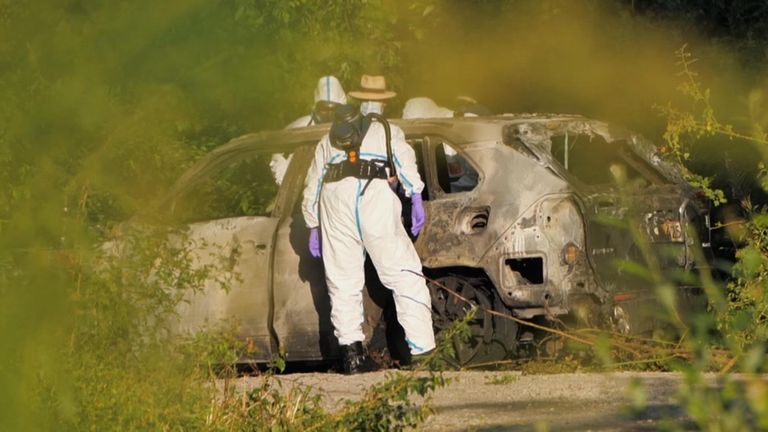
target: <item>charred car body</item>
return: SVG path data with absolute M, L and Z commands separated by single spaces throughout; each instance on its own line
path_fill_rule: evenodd
M 688 274 L 708 264 L 709 220 L 707 203 L 681 180 L 676 170 L 659 157 L 654 146 L 635 133 L 582 117 L 558 115 L 507 115 L 491 117 L 395 121 L 415 150 L 422 175 L 427 222 L 415 244 L 429 279 L 436 327 L 441 328 L 466 313 L 467 305 L 453 297 L 452 290 L 476 305 L 533 321 L 576 315 L 587 323 L 610 322 L 619 332 L 646 333 L 655 325 L 643 309 L 656 303 L 652 282 L 638 275 L 636 263 L 668 274 Z M 194 251 L 198 265 L 224 259 L 236 282 L 225 292 L 213 281 L 200 292 L 192 293 L 180 308 L 182 329 L 193 330 L 219 319 L 237 319 L 242 337 L 250 341 L 256 361 L 265 361 L 281 353 L 289 361 L 333 358 L 338 352 L 329 317 L 330 308 L 321 261 L 311 257 L 306 247 L 308 232 L 299 209 L 304 180 L 316 144 L 328 126 L 245 135 L 213 151 L 182 177 L 167 201 L 175 217 L 188 225 L 188 234 L 199 247 Z M 476 340 L 457 353 L 467 361 L 482 351 L 498 357 L 514 348 L 525 332 L 514 322 L 480 312 L 471 326 Z M 293 154 L 282 184 L 276 184 L 269 170 L 270 156 L 276 153 Z M 676 288 L 681 299 L 697 298 L 698 288 L 682 276 Z M 646 264 L 649 253 L 656 258 Z

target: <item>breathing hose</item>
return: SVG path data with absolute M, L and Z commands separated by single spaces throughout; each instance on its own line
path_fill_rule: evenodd
M 370 119 L 374 119 L 383 125 L 385 132 L 386 147 L 387 157 L 387 164 L 389 168 L 389 173 L 390 177 L 394 177 L 397 175 L 396 166 L 393 155 L 392 151 L 391 142 L 391 131 L 389 123 L 383 116 L 377 113 L 368 113 L 365 117 Z

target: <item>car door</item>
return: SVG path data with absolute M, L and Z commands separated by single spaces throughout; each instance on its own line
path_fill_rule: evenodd
M 287 361 L 300 360 L 318 360 L 333 357 L 337 354 L 337 344 L 330 319 L 330 302 L 326 285 L 322 260 L 311 256 L 307 247 L 309 231 L 305 224 L 301 209 L 301 204 L 305 178 L 318 140 L 313 140 L 298 148 L 293 154 L 282 184 L 285 199 L 280 202 L 284 209 L 276 234 L 273 270 L 273 292 L 274 312 L 272 320 L 280 351 Z
M 441 262 L 447 261 L 469 265 L 474 265 L 487 247 L 487 239 L 483 237 L 489 220 L 490 210 L 488 206 L 475 206 L 475 196 L 473 192 L 480 182 L 480 175 L 468 158 L 447 140 L 439 136 L 424 136 L 419 139 L 411 138 L 412 145 L 422 154 L 418 161 L 424 160 L 425 172 L 423 178 L 425 185 L 424 197 L 426 213 L 430 216 L 416 243 L 417 250 L 425 266 L 429 267 Z M 406 218 L 406 225 L 411 221 Z
M 178 308 L 181 330 L 192 332 L 211 327 L 234 325 L 240 337 L 248 342 L 251 359 L 262 361 L 270 360 L 276 352 L 270 324 L 271 307 L 270 280 L 271 276 L 270 265 L 274 249 L 274 239 L 279 219 L 279 212 L 276 208 L 280 190 L 269 169 L 270 154 L 244 150 L 240 152 L 230 152 L 220 158 L 209 161 L 184 184 L 171 202 L 172 216 L 186 227 L 177 239 L 188 245 L 191 259 L 190 270 L 205 271 L 205 281 L 198 291 L 189 292 Z

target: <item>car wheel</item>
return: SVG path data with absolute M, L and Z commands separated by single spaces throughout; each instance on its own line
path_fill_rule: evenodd
M 473 318 L 468 322 L 469 334 L 467 338 L 456 336 L 452 337 L 451 344 L 452 352 L 446 355 L 446 361 L 456 367 L 465 366 L 473 362 L 492 340 L 493 334 L 493 317 L 488 311 L 492 310 L 491 298 L 485 288 L 475 283 L 471 280 L 460 276 L 451 275 L 437 278 L 428 284 L 432 298 L 433 324 L 438 338 L 457 321 L 464 319 L 473 307 L 479 308 Z

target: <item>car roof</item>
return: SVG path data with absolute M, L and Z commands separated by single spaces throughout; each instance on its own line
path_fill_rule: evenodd
M 500 137 L 501 128 L 513 124 L 534 122 L 539 123 L 557 121 L 594 121 L 578 115 L 558 114 L 506 114 L 493 116 L 415 119 L 387 119 L 390 123 L 399 126 L 407 135 L 415 135 L 431 133 L 439 133 L 440 129 L 453 136 L 466 137 L 465 140 L 454 140 L 456 145 L 460 145 L 469 142 L 482 141 L 487 138 L 496 139 Z M 309 141 L 318 141 L 328 131 L 330 124 L 322 124 L 298 128 L 264 131 L 240 136 L 213 150 L 205 157 L 215 157 L 233 150 L 247 147 L 253 150 L 262 150 L 268 152 L 277 152 L 288 151 Z
M 532 113 L 508 113 L 492 116 L 416 119 L 388 119 L 391 123 L 401 128 L 408 137 L 423 135 L 438 135 L 445 136 L 451 144 L 460 147 L 477 142 L 496 141 L 500 143 L 506 143 L 510 136 L 520 131 L 531 130 L 548 138 L 547 134 L 552 135 L 562 131 L 600 135 L 608 141 L 625 140 L 635 152 L 672 181 L 682 182 L 679 170 L 660 157 L 654 144 L 641 136 L 617 125 L 572 114 Z M 301 146 L 319 141 L 329 128 L 331 124 L 321 124 L 315 126 L 267 131 L 248 134 L 232 139 L 227 143 L 214 149 L 195 164 L 197 168 L 241 154 L 256 152 L 289 153 Z

